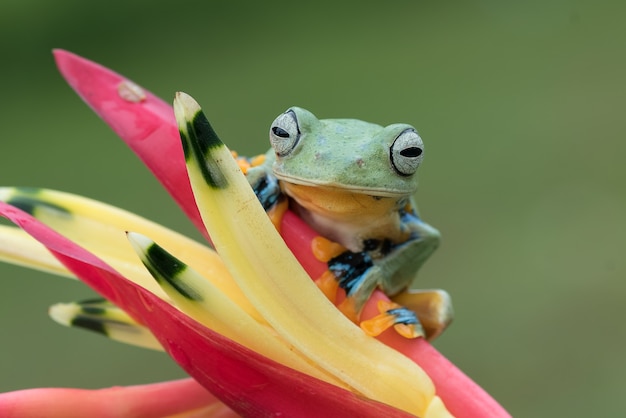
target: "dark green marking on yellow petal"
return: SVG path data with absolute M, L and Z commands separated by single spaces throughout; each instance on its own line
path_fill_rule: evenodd
M 73 326 L 87 329 L 104 335 L 109 335 L 104 324 L 102 321 L 85 316 L 81 316 L 79 315 L 72 319 L 73 320 L 69 323 Z
M 213 129 L 204 113 L 201 110 L 194 115 L 192 122 L 193 130 L 197 133 L 199 145 L 204 155 L 208 154 L 211 149 L 221 147 L 224 145 Z
M 114 309 L 117 307 L 106 299 L 102 298 L 91 298 L 93 299 L 84 300 L 76 303 L 80 308 L 83 313 L 88 315 L 101 316 L 106 314 L 108 309 Z
M 41 188 L 31 187 L 16 187 L 12 189 L 17 193 L 21 194 L 34 195 L 40 194 L 43 190 Z
M 37 211 L 40 209 L 51 211 L 60 216 L 69 217 L 71 216 L 71 212 L 65 208 L 56 204 L 44 201 L 29 195 L 15 195 L 7 199 L 6 203 L 19 209 L 37 218 Z
M 84 305 L 86 306 L 81 306 L 81 311 L 86 314 L 93 315 L 102 315 L 106 313 L 106 309 L 102 307 L 91 305 Z
M 228 187 L 228 182 L 217 165 L 215 160 L 211 157 L 211 150 L 225 146 L 213 129 L 208 120 L 202 111 L 198 111 L 186 124 L 186 132 L 180 131 L 181 138 L 183 143 L 183 150 L 187 161 L 192 158 L 195 158 L 196 162 L 207 185 L 213 188 L 217 188 L 222 189 Z
M 179 130 L 179 134 L 182 141 L 181 140 L 184 155 L 185 161 L 189 161 L 190 157 L 190 153 L 189 146 L 188 144 L 189 140 L 186 134 L 183 130 Z
M 85 305 L 96 305 L 106 307 L 114 307 L 115 305 L 108 300 L 104 298 L 100 298 L 96 297 L 97 298 L 93 298 L 80 301 L 80 302 L 77 303 L 82 306 Z
M 180 279 L 180 275 L 188 266 L 156 244 L 151 244 L 145 251 L 146 260 L 142 260 L 147 268 L 155 279 L 160 283 L 166 282 L 185 298 L 196 301 L 200 301 L 204 298 Z

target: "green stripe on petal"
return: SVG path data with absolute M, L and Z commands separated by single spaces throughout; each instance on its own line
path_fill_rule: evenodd
M 240 308 L 203 276 L 177 259 L 147 237 L 131 232 L 128 237 L 139 257 L 149 271 L 178 308 L 193 319 L 219 333 L 263 355 L 274 359 L 287 366 L 341 387 L 347 388 L 342 382 L 312 364 L 288 343 L 277 335 L 273 329 L 258 322 Z
M 75 195 L 46 189 L 22 188 L 0 188 L 0 201 L 16 204 L 42 222 L 104 260 L 123 275 L 161 297 L 166 297 L 137 258 L 126 238 L 126 231 L 135 231 L 151 237 L 164 245 L 174 254 L 199 271 L 203 271 L 213 283 L 248 312 L 260 317 L 241 292 L 221 260 L 212 249 L 167 228 L 119 208 L 90 199 Z
M 341 314 L 320 292 L 285 245 L 266 215 L 226 146 L 222 145 L 209 148 L 207 155 L 190 156 L 187 162 L 189 175 L 196 200 L 203 220 L 219 253 L 247 298 L 281 336 L 314 362 L 367 397 L 389 404 L 422 417 L 436 393 L 432 381 L 422 369 L 403 355 L 368 336 Z M 201 115 L 200 106 L 188 95 L 179 92 L 173 105 L 180 130 L 203 125 L 189 123 Z M 211 160 L 204 165 L 217 168 L 222 174 L 228 187 L 222 188 L 208 187 L 201 169 L 203 158 Z M 202 132 L 188 135 L 183 141 L 203 136 Z M 200 146 L 188 146 L 189 152 L 195 152 Z
M 154 243 L 144 249 L 140 256 L 142 261 L 151 274 L 161 286 L 167 285 L 174 289 L 176 294 L 193 301 L 202 301 L 202 297 L 193 288 L 188 286 L 181 278 L 188 266 L 183 263 L 161 248 L 161 247 Z
M 183 148 L 186 161 L 191 159 L 195 159 L 195 164 L 198 168 L 206 184 L 214 188 L 224 188 L 228 186 L 226 180 L 217 166 L 213 164 L 211 159 L 205 159 L 211 149 L 222 146 L 222 143 L 204 115 L 199 111 L 183 124 L 179 124 L 179 131 L 182 141 Z
M 102 334 L 113 340 L 140 347 L 163 351 L 162 347 L 149 329 L 139 324 L 120 308 L 103 299 L 69 303 L 62 303 L 54 305 L 49 309 L 50 316 L 57 322 L 66 326 L 85 329 Z

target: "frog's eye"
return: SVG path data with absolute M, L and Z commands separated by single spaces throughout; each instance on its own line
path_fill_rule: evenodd
M 414 129 L 410 128 L 403 131 L 395 140 L 391 146 L 390 151 L 390 156 L 391 164 L 396 172 L 403 176 L 409 176 L 415 173 L 423 158 L 423 143 L 420 137 Z
M 289 154 L 297 144 L 300 137 L 300 132 L 295 114 L 293 110 L 289 110 L 279 116 L 278 116 L 272 124 L 270 130 L 270 142 L 277 156 L 283 156 Z

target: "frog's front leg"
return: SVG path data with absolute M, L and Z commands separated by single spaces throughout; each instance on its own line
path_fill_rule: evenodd
M 288 206 L 288 200 L 284 194 L 280 191 L 280 185 L 278 180 L 271 171 L 271 164 L 273 161 L 272 155 L 268 152 L 263 160 L 262 164 L 252 165 L 245 170 L 246 177 L 259 201 L 267 213 L 277 230 L 280 230 L 280 225 L 282 217 Z
M 410 232 L 409 239 L 401 244 L 394 245 L 384 241 L 368 240 L 363 246 L 368 250 L 359 253 L 345 252 L 329 261 L 329 269 L 334 272 L 339 281 L 339 285 L 346 290 L 347 297 L 339 308 L 356 322 L 363 306 L 377 286 L 389 297 L 402 292 L 412 283 L 418 270 L 438 246 L 440 239 L 439 231 L 423 222 L 415 214 L 403 214 L 404 225 Z M 419 294 L 419 301 L 413 301 L 409 309 L 399 305 L 380 306 L 381 314 L 373 321 L 362 323 L 362 327 L 378 327 L 383 323 L 385 328 L 393 325 L 401 334 L 417 336 L 425 334 L 429 339 L 437 335 L 445 328 L 452 318 L 452 309 L 448 298 L 441 297 L 439 291 Z M 408 330 L 402 330 L 398 327 L 408 327 Z M 422 316 L 425 327 L 421 328 Z M 418 313 L 416 318 L 414 311 Z
M 450 296 L 445 290 L 439 289 L 410 289 L 392 297 L 392 301 L 413 311 L 418 317 L 423 329 L 426 339 L 431 340 L 439 336 L 447 327 L 453 319 L 453 309 Z
M 414 282 L 417 272 L 438 247 L 441 239 L 439 231 L 430 225 L 422 221 L 415 214 L 403 214 L 403 225 L 409 232 L 408 240 L 400 244 L 392 245 L 388 253 L 382 255 L 373 262 L 383 271 L 379 285 L 386 294 L 392 296 L 408 288 Z

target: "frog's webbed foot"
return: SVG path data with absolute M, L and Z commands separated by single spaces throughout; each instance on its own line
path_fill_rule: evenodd
M 379 300 L 378 305 L 379 315 L 361 322 L 360 326 L 366 334 L 373 336 L 377 336 L 388 329 L 392 327 L 402 336 L 409 339 L 427 336 L 419 319 L 413 311 L 407 308 L 390 301 L 384 300 Z
M 443 332 L 453 319 L 453 310 L 449 294 L 443 290 L 435 289 L 431 290 L 409 290 L 393 297 L 391 302 L 379 300 L 378 307 L 380 314 L 362 322 L 359 326 L 369 335 L 376 336 L 393 326 L 398 333 L 407 338 L 414 338 L 422 336 L 431 341 L 437 337 Z
M 447 327 L 453 319 L 454 314 L 451 299 L 449 295 L 445 290 L 437 289 L 429 289 L 427 290 L 407 290 L 393 297 L 392 300 L 398 304 L 404 306 L 414 312 L 417 316 L 423 328 L 426 339 L 430 341 L 439 336 Z
M 367 252 L 353 252 L 345 249 L 337 253 L 327 260 L 329 270 L 316 281 L 318 285 L 331 301 L 335 299 L 337 288 L 341 288 L 346 292 L 346 297 L 337 307 L 344 315 L 357 324 L 369 335 L 376 336 L 392 326 L 399 333 L 407 338 L 416 338 L 424 335 L 421 325 L 415 313 L 397 304 L 387 301 L 380 301 L 378 307 L 380 314 L 374 318 L 361 322 L 360 318 L 363 307 L 379 284 L 383 273 L 379 266 L 375 265 L 373 260 Z
M 349 319 L 360 325 L 363 330 L 370 335 L 375 336 L 392 327 L 401 335 L 407 338 L 425 337 L 429 341 L 437 337 L 443 332 L 453 319 L 453 309 L 449 294 L 443 290 L 412 290 L 404 291 L 392 298 L 393 302 L 380 301 L 378 305 L 379 315 L 364 321 L 360 322 L 360 315 L 363 307 L 381 281 L 384 273 L 373 261 L 367 252 L 356 252 L 345 251 L 328 261 L 329 271 L 325 279 L 331 283 L 334 278 L 337 285 L 346 291 L 346 299 L 337 306 Z
M 360 315 L 363 307 L 380 283 L 385 283 L 385 272 L 379 263 L 375 263 L 368 252 L 352 252 L 339 245 L 321 237 L 317 237 L 312 248 L 316 258 L 328 264 L 328 270 L 316 280 L 317 285 L 328 298 L 334 303 L 339 286 L 346 291 L 346 298 L 337 306 L 344 315 L 357 324 L 369 335 L 375 336 L 392 327 L 401 335 L 408 338 L 424 337 L 430 341 L 438 336 L 452 320 L 453 312 L 449 295 L 444 290 L 418 290 L 404 291 L 393 298 L 393 302 L 381 301 L 378 305 L 379 314 L 367 320 L 360 322 Z

